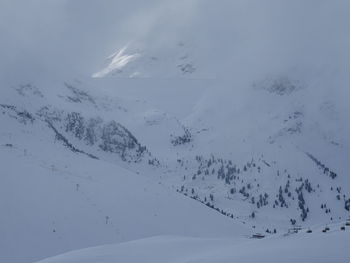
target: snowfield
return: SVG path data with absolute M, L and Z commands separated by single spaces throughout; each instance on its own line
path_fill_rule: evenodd
M 0 186 L 0 207 L 4 212 L 0 218 L 0 262 L 33 262 L 41 258 L 71 250 L 108 243 L 112 243 L 159 235 L 186 235 L 198 237 L 227 237 L 233 235 L 241 235 L 250 233 L 245 227 L 195 201 L 178 194 L 144 176 L 112 164 L 68 151 L 64 146 L 51 140 L 50 132 L 46 126 L 39 125 L 30 130 L 23 129 L 17 121 L 4 119 L 2 114 L 1 121 L 7 125 L 2 127 L 0 153 L 1 165 L 0 170 L 2 182 Z M 14 253 L 19 247 L 20 253 Z
M 70 252 L 59 256 L 39 261 L 38 263 L 112 263 L 116 262 L 131 263 L 143 262 L 162 263 L 166 262 L 173 263 L 225 263 L 234 262 L 251 263 L 260 262 L 264 263 L 273 262 L 280 262 L 293 263 L 297 262 L 320 263 L 327 263 L 331 262 L 344 263 L 348 262 L 349 258 L 346 252 L 350 238 L 349 231 L 345 232 L 340 232 L 337 230 L 326 234 L 320 233 L 308 234 L 304 233 L 286 237 L 281 236 L 271 238 L 264 240 L 234 239 L 197 239 L 191 238 L 162 236 L 145 239 L 114 245 L 109 245 Z

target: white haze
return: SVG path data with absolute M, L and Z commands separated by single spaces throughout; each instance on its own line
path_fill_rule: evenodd
M 347 72 L 349 68 L 349 51 L 350 37 L 348 32 L 350 3 L 345 0 L 327 1 L 323 0 L 295 1 L 281 1 L 273 0 L 263 1 L 223 0 L 219 1 L 199 0 L 164 1 L 156 0 L 149 1 L 73 0 L 0 0 L 1 59 L 2 73 L 27 76 L 31 73 L 35 75 L 44 70 L 58 72 L 76 72 L 89 75 L 98 67 L 104 57 L 131 41 L 138 41 L 155 46 L 170 48 L 172 42 L 184 40 L 199 48 L 202 56 L 211 61 L 210 70 L 214 71 L 213 75 L 221 77 L 240 75 L 264 74 L 270 72 L 295 70 L 309 74 L 317 74 L 326 72 Z
M 226 0 L 215 1 L 205 0 L 181 0 L 177 1 L 165 0 L 137 1 L 104 0 L 0 0 L 0 80 L 13 82 L 32 81 L 44 78 L 70 76 L 88 76 L 100 69 L 103 64 L 103 58 L 132 42 L 165 53 L 179 42 L 183 42 L 194 47 L 199 66 L 207 77 L 226 79 L 231 79 L 233 86 L 256 81 L 270 75 L 286 75 L 302 80 L 309 85 L 318 89 L 318 96 L 329 97 L 337 97 L 339 105 L 346 113 L 350 65 L 350 34 L 348 28 L 350 21 L 350 2 L 346 0 L 312 0 L 306 1 L 268 0 L 264 1 Z

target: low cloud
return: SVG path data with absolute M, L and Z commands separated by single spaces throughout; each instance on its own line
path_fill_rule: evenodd
M 213 75 L 222 78 L 236 76 L 249 78 L 270 73 L 291 72 L 306 78 L 318 75 L 335 73 L 344 75 L 349 69 L 350 53 L 348 49 L 350 42 L 348 27 L 350 20 L 347 12 L 350 8 L 350 2 L 345 0 L 330 1 L 324 0 L 296 1 L 274 0 L 261 1 L 227 0 L 216 1 L 204 0 L 154 0 L 146 1 L 128 0 L 2 0 L 0 4 L 0 50 L 1 60 L 0 64 L 2 77 L 37 76 L 47 71 L 51 72 L 89 75 L 99 69 L 104 57 L 131 42 L 137 42 L 160 49 L 172 48 L 169 43 L 184 41 L 194 46 Z

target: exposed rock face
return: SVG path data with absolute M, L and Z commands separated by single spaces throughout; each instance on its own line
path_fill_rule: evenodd
M 282 96 L 291 94 L 300 89 L 301 89 L 303 85 L 298 81 L 296 81 L 286 76 L 281 76 L 273 78 L 271 77 L 264 80 L 259 83 L 254 84 L 271 93 L 273 93 Z
M 75 112 L 67 112 L 49 109 L 47 106 L 38 112 L 38 115 L 51 125 L 49 126 L 54 128 L 66 137 L 72 137 L 87 146 L 93 147 L 94 150 L 96 150 L 119 155 L 123 161 L 134 162 L 140 162 L 144 156 L 147 151 L 145 146 L 142 146 L 134 136 L 125 127 L 113 120 L 107 122 L 99 117 L 94 118 L 84 117 L 81 113 Z

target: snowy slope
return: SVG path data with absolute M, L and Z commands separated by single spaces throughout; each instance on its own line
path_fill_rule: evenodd
M 27 120 L 27 115 L 19 114 L 15 111 L 8 112 L 2 108 L 1 116 L 0 171 L 1 176 L 0 205 L 3 212 L 0 220 L 1 244 L 1 262 L 32 262 L 38 259 L 76 249 L 108 243 L 112 243 L 157 235 L 221 236 L 240 235 L 248 233 L 244 226 L 222 216 L 215 211 L 208 209 L 203 205 L 169 190 L 157 182 L 148 178 L 145 174 L 137 174 L 120 166 L 90 157 L 80 152 L 73 152 L 56 137 L 52 129 L 36 115 L 34 120 Z
M 348 218 L 349 212 L 345 207 L 349 198 L 349 179 L 346 175 L 347 137 L 341 131 L 344 118 L 340 113 L 334 120 L 334 127 L 316 110 L 309 109 L 306 88 L 281 95 L 274 93 L 270 86 L 253 86 L 233 89 L 220 82 L 196 81 L 198 88 L 192 88 L 194 81 L 173 81 L 167 86 L 167 80 L 123 80 L 82 82 L 81 81 L 52 82 L 48 93 L 45 83 L 7 87 L 2 90 L 1 105 L 1 140 L 4 164 L 1 168 L 7 182 L 4 186 L 2 205 L 7 210 L 16 209 L 4 219 L 5 245 L 7 258 L 13 258 L 14 243 L 22 244 L 23 257 L 41 258 L 73 249 L 158 235 L 226 236 L 268 231 L 281 233 L 295 224 L 306 226 L 336 222 Z M 177 109 L 184 97 L 173 94 L 173 87 L 180 84 L 186 96 L 184 109 Z M 30 249 L 19 240 L 27 240 L 33 235 L 32 231 L 42 233 Z M 28 213 L 27 195 L 35 199 L 36 213 Z M 323 136 L 323 127 L 335 129 L 337 138 Z M 70 230 L 64 230 L 59 241 L 55 240 L 58 227 L 65 228 L 68 223 Z M 43 220 L 40 211 L 51 211 L 52 207 L 58 208 Z M 50 203 L 40 203 L 48 193 L 54 194 Z M 17 187 L 16 182 L 29 180 L 28 175 L 32 176 L 23 189 Z M 22 229 L 25 219 L 34 223 L 29 229 Z M 185 217 L 176 221 L 178 227 L 173 226 L 172 218 Z M 140 157 L 134 150 L 146 148 Z M 160 96 L 165 100 L 154 106 Z M 153 87 L 146 91 L 141 84 Z M 315 161 L 315 157 L 321 160 L 321 165 Z M 14 198 L 23 195 L 19 202 Z M 19 165 L 12 165 L 15 158 Z M 16 214 L 25 214 L 17 219 Z M 23 167 L 30 172 L 23 173 Z M 48 188 L 52 184 L 60 186 Z M 337 175 L 333 179 L 331 172 Z M 139 208 L 143 216 L 139 217 Z M 17 263 L 24 259 L 19 257 Z
M 142 261 L 151 262 L 211 262 L 215 263 L 232 262 L 322 262 L 348 262 L 348 257 L 345 252 L 350 237 L 348 231 L 341 232 L 338 228 L 331 232 L 327 233 L 318 232 L 309 234 L 303 233 L 291 236 L 280 236 L 262 240 L 236 239 L 197 239 L 181 237 L 157 237 L 129 242 L 116 245 L 112 245 L 86 249 L 72 252 L 59 256 L 40 261 L 40 263 L 73 263 L 101 262 L 108 263 L 117 262 L 134 263 Z M 339 226 L 332 226 L 335 228 Z
M 116 79 L 100 80 L 94 83 L 104 86 L 107 92 L 151 101 L 176 116 L 186 129 L 180 133 L 176 132 L 168 125 L 169 130 L 162 130 L 162 134 L 169 141 L 160 148 L 155 147 L 159 142 L 158 136 L 154 141 L 148 140 L 147 147 L 154 149 L 152 153 L 162 152 L 158 157 L 168 168 L 162 175 L 163 182 L 176 188 L 179 192 L 205 203 L 209 202 L 211 206 L 261 229 L 287 228 L 291 226 L 291 218 L 296 224 L 311 225 L 317 223 L 328 223 L 349 217 L 349 178 L 347 174 L 347 159 L 349 148 L 348 105 L 341 97 L 347 97 L 346 91 L 338 88 L 336 93 L 332 92 L 333 88 L 316 81 L 299 81 L 297 77 L 279 76 L 271 76 L 255 81 L 238 82 L 234 80 L 156 80 L 144 79 L 122 80 Z M 138 137 L 146 138 L 143 129 L 133 129 Z M 184 109 L 177 107 L 183 103 Z M 255 218 L 250 218 L 254 212 Z M 215 196 L 212 201 L 210 195 Z M 151 87 L 145 90 L 144 86 Z
M 342 93 L 330 96 L 332 90 L 327 89 L 314 93 L 315 88 L 306 85 L 281 95 L 274 89 L 287 89 L 291 84 L 277 80 L 278 85 L 268 81 L 267 88 L 263 85 L 248 85 L 229 87 L 228 84 L 218 82 L 218 87 L 207 92 L 184 123 L 193 133 L 194 153 L 200 157 L 190 172 L 179 169 L 187 178 L 183 182 L 179 182 L 179 190 L 184 185 L 189 190 L 194 189 L 201 199 L 208 198 L 208 190 L 218 198 L 219 208 L 237 213 L 237 208 L 230 201 L 241 203 L 241 199 L 250 203 L 248 210 L 238 212 L 241 216 L 246 215 L 247 217 L 253 213 L 261 215 L 261 219 L 268 221 L 279 214 L 286 223 L 292 218 L 302 223 L 300 216 L 300 198 L 305 200 L 305 209 L 310 211 L 309 223 L 320 220 L 324 223 L 349 216 L 349 210 L 344 208 L 348 201 L 350 183 L 347 174 L 347 157 L 350 149 L 348 140 L 349 128 L 348 106 L 336 97 Z M 190 161 L 188 154 L 181 162 L 181 167 Z M 326 202 L 331 211 L 324 212 L 321 208 Z M 267 198 L 259 206 L 257 201 L 266 194 Z M 295 190 L 303 188 L 302 196 Z M 283 193 L 279 194 L 281 188 Z

